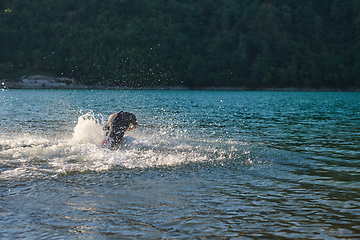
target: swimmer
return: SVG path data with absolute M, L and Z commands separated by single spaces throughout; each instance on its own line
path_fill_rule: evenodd
M 135 115 L 131 113 L 122 111 L 119 111 L 121 112 L 111 114 L 109 117 L 108 122 L 104 125 L 104 129 L 106 137 L 106 139 L 102 141 L 102 146 L 112 148 L 121 142 L 122 139 L 124 135 L 125 131 L 134 130 L 137 126 L 137 120 Z

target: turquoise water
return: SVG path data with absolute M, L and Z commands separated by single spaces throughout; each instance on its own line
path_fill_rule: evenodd
M 360 232 L 360 93 L 270 92 L 186 91 L 26 90 L 0 90 L 0 238 L 57 239 L 87 238 L 104 239 L 184 239 L 191 238 L 278 239 L 311 238 L 326 239 L 359 238 Z M 132 112 L 137 116 L 139 124 L 137 129 L 128 133 L 119 149 L 113 151 L 99 147 L 103 137 L 102 126 L 110 114 L 121 110 Z

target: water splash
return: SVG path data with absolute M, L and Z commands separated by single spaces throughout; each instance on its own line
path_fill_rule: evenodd
M 230 159 L 240 159 L 247 155 L 248 147 L 246 143 L 214 140 L 214 141 L 187 138 L 182 135 L 179 137 L 168 135 L 164 131 L 160 134 L 148 134 L 152 132 L 139 129 L 127 133 L 118 149 L 112 150 L 101 147 L 101 142 L 105 136 L 102 128 L 104 121 L 101 115 L 97 116 L 92 112 L 88 112 L 78 117 L 78 121 L 70 138 L 52 138 L 43 136 L 27 135 L 4 136 L 0 140 L 0 179 L 7 179 L 17 177 L 30 177 L 42 175 L 49 176 L 55 176 L 59 174 L 67 174 L 71 172 L 100 171 L 108 171 L 115 167 L 121 167 L 126 169 L 172 166 L 194 162 L 203 162 L 222 161 Z
M 86 113 L 85 114 L 78 117 L 78 122 L 75 127 L 74 130 L 73 137 L 70 141 L 69 143 L 76 144 L 87 143 L 96 144 L 100 144 L 101 142 L 104 138 L 105 133 L 103 130 L 103 123 L 104 121 L 102 116 L 100 115 L 101 118 L 96 118 L 96 117 L 93 112 L 90 111 Z

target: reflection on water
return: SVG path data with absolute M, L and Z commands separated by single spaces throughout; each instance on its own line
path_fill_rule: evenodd
M 9 90 L 0 92 L 1 121 L 0 159 L 0 238 L 116 238 L 276 238 L 357 238 L 360 234 L 360 134 L 359 93 L 319 93 L 164 91 L 67 91 Z M 121 110 L 132 111 L 139 120 L 139 128 L 128 134 L 119 149 L 112 151 L 99 146 L 103 136 L 102 125 L 109 114 Z

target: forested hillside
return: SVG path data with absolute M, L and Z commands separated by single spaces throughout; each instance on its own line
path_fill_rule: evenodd
M 181 85 L 191 87 L 214 86 L 277 87 L 360 87 L 360 1 L 356 0 L 206 0 L 10 0 L 2 0 L 0 4 L 0 77 L 9 76 L 23 70 L 46 71 L 55 75 L 74 78 L 85 84 L 103 83 L 108 85 L 129 86 Z

